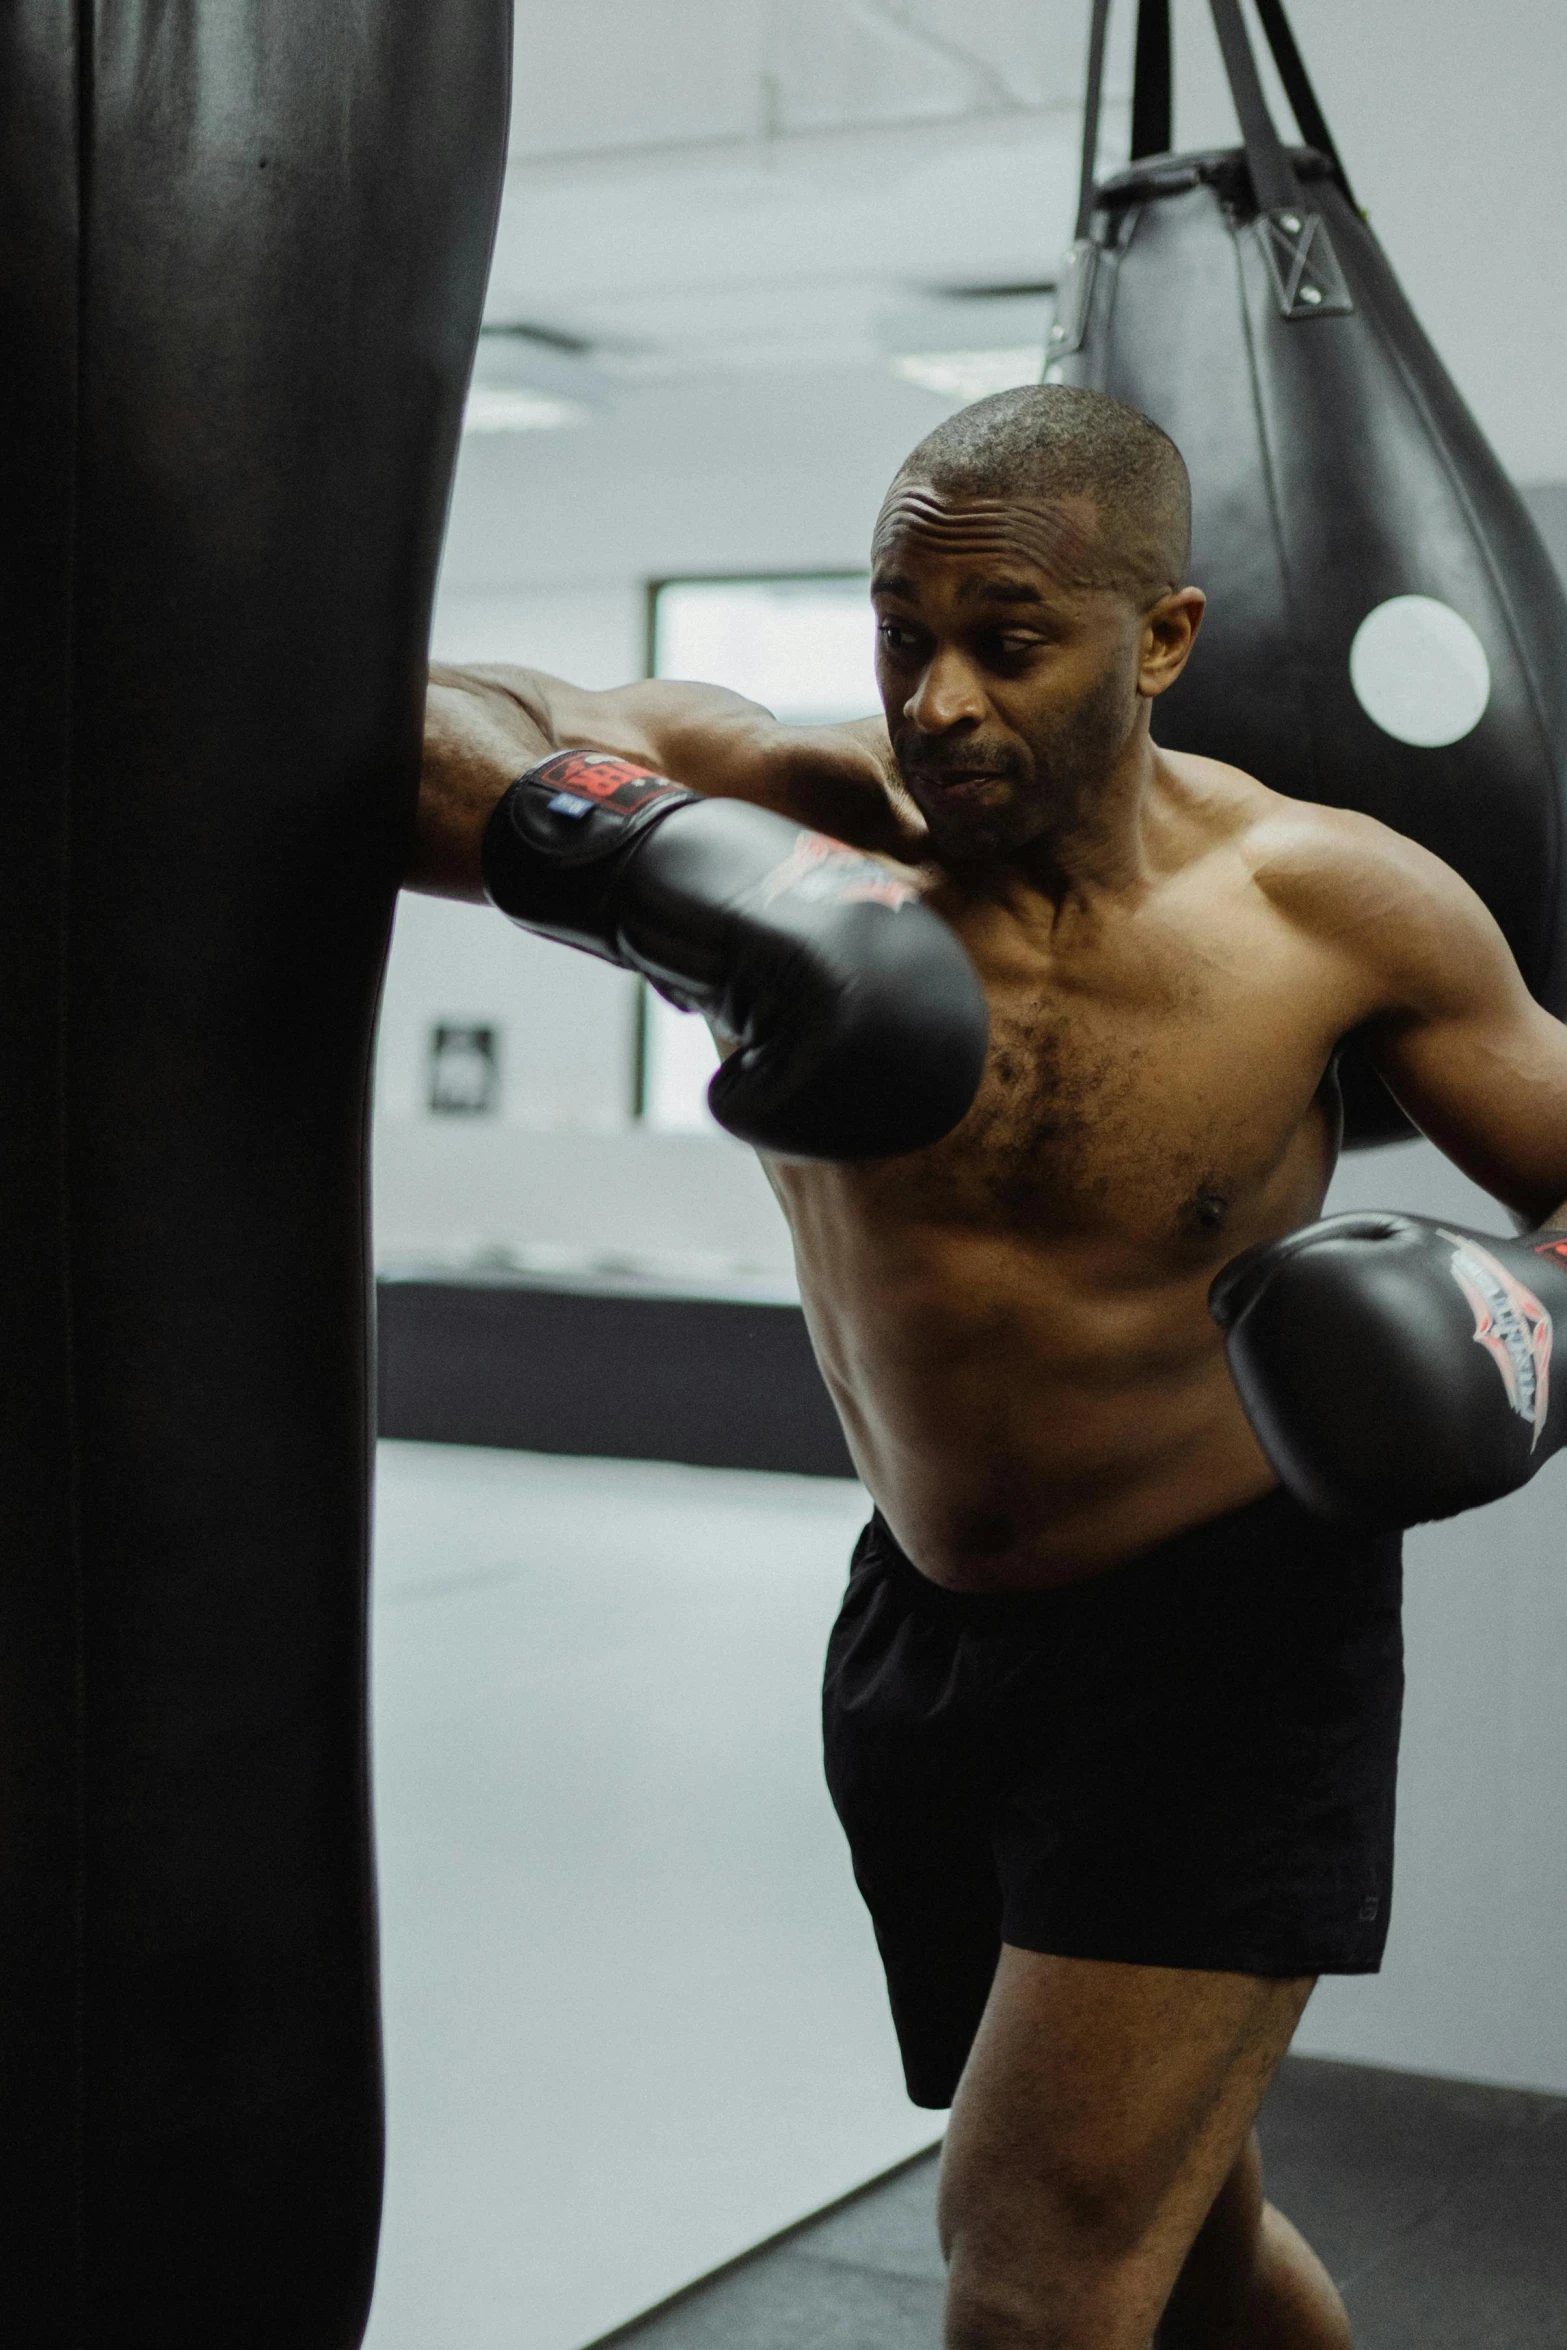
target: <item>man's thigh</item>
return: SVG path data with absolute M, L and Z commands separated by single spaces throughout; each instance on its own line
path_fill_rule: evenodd
M 1238 2156 L 1311 1991 L 1312 1981 L 1068 1959 L 1005 1947 L 990 1998 L 952 2112 L 943 2165 L 940 2224 L 956 2293 L 994 2293 L 1023 2305 L 1036 2298 L 1058 2310 L 1070 2339 L 1074 2303 L 1093 2312 L 1105 2345 L 1147 2343 L 1205 2215 Z

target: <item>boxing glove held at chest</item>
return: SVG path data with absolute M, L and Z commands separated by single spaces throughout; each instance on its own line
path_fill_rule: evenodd
M 1528 1481 L 1567 1440 L 1567 1365 L 1552 1365 L 1555 1330 L 1567 1331 L 1567 1234 L 1510 1241 L 1400 1213 L 1350 1213 L 1329 1218 L 1244 1253 L 1222 1271 L 1209 1292 L 1210 1309 L 1225 1332 L 1229 1364 L 1253 1430 L 1282 1483 L 1309 1509 L 1342 1520 L 1398 1527 L 1445 1517 L 1505 1495 Z
M 738 1138 L 781 1155 L 842 1161 L 896 1155 L 936 1142 L 962 1119 L 979 1087 L 988 1041 L 988 1012 L 977 975 L 957 937 L 890 868 L 786 818 L 738 800 L 696 797 L 664 778 L 607 754 L 565 750 L 543 759 L 514 781 L 489 818 L 481 855 L 488 899 L 519 925 L 639 972 L 679 1008 L 704 1014 L 737 1043 L 708 1089 L 714 1118 Z

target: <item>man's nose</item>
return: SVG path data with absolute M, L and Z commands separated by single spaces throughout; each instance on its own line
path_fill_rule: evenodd
M 965 723 L 980 724 L 986 715 L 986 703 L 969 662 L 957 651 L 943 648 L 935 654 L 905 706 L 905 715 L 920 731 L 934 734 L 948 732 Z

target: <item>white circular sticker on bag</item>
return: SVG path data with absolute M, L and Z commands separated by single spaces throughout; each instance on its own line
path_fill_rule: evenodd
M 1365 713 L 1392 738 L 1417 747 L 1437 747 L 1457 742 L 1474 730 L 1489 704 L 1492 677 L 1485 650 L 1473 627 L 1450 605 L 1428 596 L 1409 594 L 1392 598 L 1373 609 L 1360 624 L 1352 643 L 1349 662 L 1352 687 Z

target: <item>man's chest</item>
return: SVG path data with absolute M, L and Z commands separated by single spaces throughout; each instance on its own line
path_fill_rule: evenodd
M 993 1032 L 983 1086 L 968 1119 L 942 1144 L 907 1163 L 908 1206 L 944 1220 L 1043 1230 L 1111 1230 L 1129 1238 L 1205 1240 L 1237 1226 L 1304 1140 L 1308 1156 L 1320 1158 L 1323 1121 L 1318 1105 L 1336 1028 L 1330 987 L 1308 953 L 1275 923 L 1130 926 L 1077 957 L 999 956 L 985 969 Z

